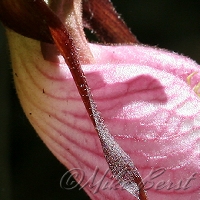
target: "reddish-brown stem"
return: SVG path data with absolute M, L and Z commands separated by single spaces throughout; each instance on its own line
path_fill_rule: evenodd
M 93 109 L 95 106 L 93 102 L 91 94 L 84 74 L 81 68 L 81 64 L 80 64 L 78 52 L 74 43 L 74 39 L 72 35 L 69 33 L 64 25 L 60 20 L 47 6 L 42 0 L 34 0 L 34 7 L 39 11 L 37 12 L 43 13 L 43 16 L 50 30 L 53 39 L 58 49 L 65 59 L 66 63 L 68 66 L 70 70 L 77 87 L 83 101 L 90 117 L 94 125 L 95 125 L 95 121 L 93 115 Z
M 95 104 L 85 77 L 80 65 L 78 53 L 74 44 L 73 38 L 67 30 L 64 25 L 60 20 L 47 6 L 42 0 L 35 0 L 34 3 L 37 10 L 38 8 L 38 12 L 43 13 L 44 18 L 49 28 L 55 43 L 61 53 L 65 59 L 66 63 L 67 63 L 77 87 L 83 102 L 89 115 L 92 122 L 99 136 L 105 156 L 107 162 L 114 176 L 121 184 L 128 183 L 128 191 L 131 191 L 132 194 L 136 196 L 141 200 L 146 200 L 147 198 L 141 178 L 138 172 L 130 158 L 121 148 L 116 142 L 109 132 L 106 126 L 105 126 L 103 118 L 100 115 Z M 133 191 L 138 191 L 138 194 L 137 194 Z

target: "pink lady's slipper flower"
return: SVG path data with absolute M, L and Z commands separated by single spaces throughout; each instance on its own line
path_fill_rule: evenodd
M 91 199 L 148 199 L 179 200 L 200 199 L 200 109 L 199 88 L 200 72 L 198 64 L 188 58 L 167 51 L 138 44 L 136 39 L 129 31 L 126 26 L 117 16 L 110 2 L 106 0 L 91 1 L 71 0 L 67 1 L 61 0 L 48 1 L 36 0 L 2 0 L 0 4 L 0 18 L 7 28 L 7 34 L 10 48 L 15 84 L 20 101 L 26 115 L 41 138 L 57 159 L 70 170 L 77 168 L 84 173 L 84 180 L 80 182 L 79 177 L 75 177 L 87 193 Z M 101 41 L 113 43 L 127 43 L 123 45 L 108 46 L 88 43 L 83 32 L 83 25 L 94 30 Z M 92 179 L 101 181 L 101 188 L 95 185 Z

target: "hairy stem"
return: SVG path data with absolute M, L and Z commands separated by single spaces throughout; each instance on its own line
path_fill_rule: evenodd
M 49 6 L 56 14 L 63 23 L 73 39 L 73 43 L 76 48 L 76 50 L 78 53 L 78 58 L 81 63 L 81 64 L 85 64 L 90 63 L 93 61 L 93 57 L 88 45 L 83 28 L 82 19 L 82 0 L 52 0 L 49 5 Z

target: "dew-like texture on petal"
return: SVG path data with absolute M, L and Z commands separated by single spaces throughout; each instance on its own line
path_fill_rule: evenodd
M 142 46 L 111 46 L 89 45 L 96 60 L 94 64 L 82 66 L 85 73 L 99 111 L 100 111 L 110 132 L 125 152 L 129 154 L 144 180 L 149 199 L 177 200 L 200 199 L 200 107 L 200 99 L 192 89 L 193 85 L 197 84 L 200 79 L 197 73 L 191 80 L 191 86 L 186 85 L 186 77 L 195 71 L 199 72 L 199 66 L 193 61 L 185 57 L 159 49 Z M 43 141 L 52 152 L 68 169 L 79 168 L 85 175 L 82 181 L 78 180 L 91 198 L 96 200 L 101 199 L 135 199 L 131 194 L 120 188 L 110 176 L 110 172 L 107 171 L 108 167 L 103 155 L 101 146 L 97 135 L 80 98 L 68 68 L 60 58 L 60 63 L 54 63 L 43 59 L 39 43 L 10 32 L 8 35 L 11 51 L 13 70 L 17 92 L 26 115 Z

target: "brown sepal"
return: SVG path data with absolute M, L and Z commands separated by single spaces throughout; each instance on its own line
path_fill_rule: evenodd
M 128 44 L 132 43 L 138 43 L 137 39 L 136 38 L 131 32 L 114 8 L 110 0 L 83 0 L 83 15 L 84 25 L 90 29 L 94 31 L 99 39 L 104 42 L 109 43 L 124 43 Z
M 53 43 L 53 40 L 50 33 L 45 21 L 44 21 L 42 13 L 38 13 L 38 11 L 33 7 L 34 0 L 1 0 L 0 3 L 0 19 L 6 27 L 7 27 L 22 35 L 38 40 L 45 42 L 52 43 Z
M 136 43 L 138 42 L 136 38 L 130 31 L 126 25 L 116 12 L 112 4 L 109 0 L 83 0 L 83 17 L 84 25 L 88 28 L 92 29 L 100 40 L 100 41 L 110 43 Z M 44 19 L 43 13 L 39 13 L 33 6 L 35 0 L 0 0 L 0 19 L 6 27 L 7 27 L 22 35 L 44 42 L 53 43 L 52 37 Z

